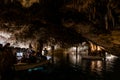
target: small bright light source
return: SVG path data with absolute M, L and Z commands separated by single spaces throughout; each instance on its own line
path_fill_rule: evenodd
M 17 56 L 23 56 L 23 53 L 21 52 L 17 52 Z
M 99 46 L 97 46 L 97 50 L 100 51 L 101 49 L 101 47 Z
M 49 60 L 51 59 L 51 56 L 46 56 L 48 61 Z
M 48 45 L 47 50 L 51 50 L 51 47 L 49 46 Z
M 111 60 L 115 58 L 116 58 L 118 57 L 110 54 L 107 54 L 106 57 L 107 60 Z
M 76 49 L 76 47 L 72 47 L 72 50 L 75 51 Z

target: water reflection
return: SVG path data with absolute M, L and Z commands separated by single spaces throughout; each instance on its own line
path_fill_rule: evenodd
M 102 69 L 102 61 L 91 61 L 91 65 L 90 68 L 91 66 L 91 71 L 101 71 Z
M 59 69 L 59 65 L 54 65 L 54 66 L 52 65 L 48 67 L 45 66 L 44 68 L 42 67 L 31 69 L 27 70 L 30 72 L 28 76 L 25 77 L 23 73 L 22 74 L 22 78 L 24 79 L 21 79 L 21 75 L 20 74 L 20 79 L 14 79 L 17 80 L 31 80 L 35 79 L 37 80 L 41 78 L 42 79 L 48 80 L 49 79 L 61 79 L 59 80 L 63 79 L 67 79 L 71 78 L 73 80 L 77 79 L 84 80 L 111 80 L 111 78 L 115 78 L 112 80 L 118 80 L 120 72 L 120 59 L 117 59 L 117 57 L 109 54 L 106 55 L 106 59 L 104 60 L 98 60 L 86 59 L 82 59 L 81 55 L 79 54 L 76 55 L 76 52 L 73 52 L 64 54 L 65 56 L 66 54 L 66 59 L 64 60 L 62 60 L 63 58 L 61 59 L 62 61 L 61 62 L 65 61 L 69 61 L 69 65 L 70 64 L 74 67 L 72 68 L 67 65 L 63 66 L 65 65 L 60 66 L 60 67 Z M 57 64 L 61 61 L 60 60 L 58 57 L 55 57 L 54 60 L 55 60 L 55 64 Z M 67 59 L 68 57 L 68 60 L 66 60 Z M 52 69 L 55 68 L 57 69 Z M 60 56 L 59 54 L 58 56 Z M 110 72 L 111 70 L 111 74 Z M 68 67 L 65 67 L 66 66 Z M 45 74 L 46 73 L 48 74 Z M 119 75 L 116 75 L 117 74 Z M 83 78 L 84 77 L 86 78 Z
M 101 75 L 103 72 L 103 70 L 108 71 L 109 71 L 113 70 L 114 62 L 118 57 L 114 56 L 110 54 L 108 54 L 106 55 L 106 59 L 104 60 L 105 59 L 101 60 L 97 60 L 87 59 L 82 59 L 81 55 L 77 54 L 77 57 L 75 53 L 74 54 L 72 53 L 69 55 L 70 59 L 71 60 L 69 60 L 72 65 L 76 65 L 80 67 L 83 71 L 84 72 L 88 72 L 89 71 L 91 73 L 98 73 L 96 74 Z
M 119 58 L 118 57 L 113 55 L 107 54 L 106 57 L 106 71 L 113 71 L 114 63 L 115 65 L 115 60 Z

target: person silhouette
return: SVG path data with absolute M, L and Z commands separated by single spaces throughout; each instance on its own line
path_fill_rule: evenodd
M 42 51 L 44 51 L 44 55 L 47 55 L 48 54 L 48 50 L 46 48 Z
M 0 67 L 1 76 L 1 80 L 8 80 L 13 78 L 13 74 L 14 70 L 13 72 L 14 68 L 14 62 L 15 64 L 14 56 L 12 50 L 10 46 L 10 43 L 7 43 L 3 48 L 3 50 L 1 54 Z

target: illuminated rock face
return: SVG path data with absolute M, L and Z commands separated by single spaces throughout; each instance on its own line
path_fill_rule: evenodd
M 29 7 L 34 3 L 41 1 L 39 0 L 20 0 L 21 4 L 25 7 Z
M 9 33 L 4 31 L 0 31 L 0 44 L 6 45 L 4 44 L 9 43 L 10 43 L 11 46 L 24 48 L 28 48 L 29 46 L 30 41 L 24 42 L 16 41 L 16 39 L 13 35 L 12 37 L 12 33 Z
M 111 34 L 102 34 L 98 35 L 89 33 L 90 34 L 86 34 L 83 36 L 91 40 L 99 45 L 103 46 L 103 47 L 109 51 L 111 53 L 115 54 L 116 55 L 120 55 L 119 51 L 120 49 L 120 35 L 119 37 L 120 33 L 120 32 L 116 31 L 112 31 Z M 116 35 L 116 33 L 117 33 L 117 34 Z
M 119 52 L 120 48 L 120 31 L 118 30 L 113 30 L 108 34 L 101 34 L 103 33 L 99 34 L 92 33 L 92 30 L 94 30 L 92 27 L 92 26 L 86 24 L 86 25 L 81 24 L 79 23 L 77 24 L 73 22 L 72 24 L 74 25 L 69 25 L 72 23 L 68 24 L 70 23 L 66 21 L 67 22 L 63 22 L 64 26 L 68 27 L 72 27 L 72 28 L 76 29 L 77 32 L 81 34 L 82 34 L 82 36 L 92 41 L 92 42 L 97 44 L 103 47 L 108 51 L 113 54 L 120 56 L 120 50 Z

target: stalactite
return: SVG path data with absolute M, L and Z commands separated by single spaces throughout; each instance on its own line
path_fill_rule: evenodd
M 105 18 L 105 29 L 108 30 L 108 18 L 106 13 Z

